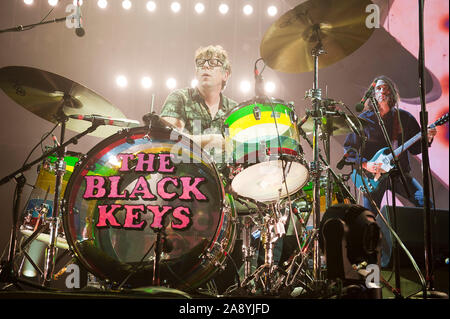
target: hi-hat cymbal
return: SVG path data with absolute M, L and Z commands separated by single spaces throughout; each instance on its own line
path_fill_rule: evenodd
M 336 116 L 331 116 L 323 117 L 321 128 L 322 132 L 327 127 L 326 124 L 329 124 L 330 134 L 332 136 L 346 135 L 353 132 L 347 122 L 345 116 L 341 115 Z M 301 127 L 305 133 L 309 134 L 313 132 L 314 126 L 314 117 L 309 117 L 305 123 Z M 365 124 L 365 120 L 358 117 L 357 119 L 352 115 L 347 115 L 354 124 L 359 127 L 358 122 L 359 120 L 364 127 Z
M 282 15 L 268 30 L 264 36 L 260 48 L 260 54 L 266 64 L 274 70 L 289 73 L 300 73 L 314 71 L 314 60 L 312 56 L 312 51 L 321 40 L 323 50 L 327 53 L 319 56 L 319 69 L 328 66 L 348 56 L 366 42 L 375 29 L 366 27 L 366 19 L 368 15 L 365 8 L 373 2 L 369 0 L 310 0 L 299 5 Z
M 9 66 L 0 69 L 0 87 L 6 94 L 17 103 L 29 111 L 46 120 L 53 123 L 58 123 L 59 113 L 61 106 L 65 115 L 79 114 L 88 115 L 94 114 L 107 117 L 116 118 L 125 118 L 124 114 L 109 102 L 94 92 L 81 85 L 59 75 L 38 69 L 29 67 L 17 66 Z M 66 123 L 66 128 L 76 132 L 82 132 L 92 125 L 88 122 L 75 119 L 69 119 Z M 121 127 L 101 125 L 89 135 L 99 137 L 107 137 L 117 132 Z

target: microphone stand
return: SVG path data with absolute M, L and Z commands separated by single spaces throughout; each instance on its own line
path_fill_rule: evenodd
M 423 219 L 424 223 L 424 235 L 425 257 L 425 272 L 426 284 L 423 290 L 423 298 L 427 300 L 428 294 L 432 297 L 442 297 L 443 293 L 434 291 L 434 264 L 432 245 L 432 231 L 431 214 L 430 191 L 430 178 L 429 171 L 430 165 L 429 158 L 427 129 L 428 131 L 428 114 L 426 108 L 425 95 L 426 97 L 425 66 L 424 37 L 424 0 L 419 0 L 419 55 L 418 59 L 419 63 L 419 84 L 421 105 L 420 118 L 421 131 L 422 135 L 421 141 L 422 151 L 422 165 L 423 179 L 424 201 L 424 215 Z
M 28 29 L 33 28 L 37 26 L 53 23 L 57 23 L 61 22 L 66 21 L 67 17 L 62 17 L 64 18 L 57 18 L 50 20 L 45 21 L 33 24 L 22 26 L 24 25 L 19 25 L 15 27 L 0 30 L 0 33 L 13 32 L 18 32 L 25 31 Z
M 390 179 L 392 198 L 392 212 L 393 220 L 392 222 L 394 231 L 397 232 L 396 207 L 396 202 L 395 179 L 400 176 L 402 184 L 406 192 L 408 197 L 410 197 L 410 194 L 402 168 L 399 164 L 399 158 L 395 155 L 391 141 L 378 107 L 378 103 L 373 96 L 370 99 L 372 103 L 373 109 L 377 117 L 379 125 L 381 129 L 385 140 L 392 155 L 394 163 L 394 168 L 388 173 Z M 394 237 L 393 245 L 394 259 L 394 263 L 395 283 L 398 294 L 395 298 L 402 298 L 401 295 L 400 273 L 399 246 L 397 241 Z

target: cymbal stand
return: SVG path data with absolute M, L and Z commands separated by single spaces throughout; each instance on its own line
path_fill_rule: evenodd
M 318 86 L 318 66 L 319 56 L 325 53 L 322 43 L 320 40 L 318 32 L 316 32 L 319 39 L 317 46 L 312 51 L 312 55 L 314 59 L 314 76 L 313 89 L 310 91 L 313 99 L 313 108 L 312 116 L 314 120 L 313 131 L 313 160 L 310 165 L 310 171 L 313 177 L 313 227 L 315 234 L 313 245 L 313 277 L 316 282 L 321 281 L 321 265 L 320 254 L 319 239 L 320 211 L 320 187 L 321 167 L 319 157 L 320 151 L 318 141 L 319 134 L 318 130 L 322 119 L 321 100 L 321 91 Z
M 57 250 L 56 245 L 56 240 L 58 233 L 60 218 L 59 216 L 61 203 L 60 199 L 62 184 L 62 180 L 66 170 L 66 165 L 64 161 L 64 158 L 66 154 L 66 147 L 58 149 L 58 157 L 56 164 L 55 176 L 56 174 L 54 199 L 52 215 L 49 221 L 50 241 L 46 251 L 44 265 L 44 278 L 43 285 L 48 286 L 53 277 L 53 275 Z M 64 143 L 65 135 L 67 117 L 62 110 L 65 103 L 65 99 L 63 99 L 61 106 L 58 110 L 57 119 L 61 124 L 60 143 Z

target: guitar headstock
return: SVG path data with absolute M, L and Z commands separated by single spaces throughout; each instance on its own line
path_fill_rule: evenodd
M 444 124 L 449 121 L 449 113 L 447 113 L 440 118 L 434 123 L 435 126 L 439 126 Z

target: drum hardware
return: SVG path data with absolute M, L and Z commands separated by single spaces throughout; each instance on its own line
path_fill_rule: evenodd
M 95 123 L 86 130 L 78 134 L 65 142 L 61 141 L 61 145 L 54 147 L 35 160 L 22 166 L 19 170 L 5 177 L 0 180 L 0 185 L 4 184 L 14 178 L 17 182 L 16 189 L 16 196 L 13 211 L 13 225 L 10 240 L 8 260 L 3 263 L 1 272 L 2 282 L 7 282 L 15 284 L 17 283 L 23 283 L 28 285 L 32 284 L 25 281 L 20 280 L 17 275 L 13 264 L 16 256 L 17 236 L 19 218 L 18 208 L 22 193 L 26 180 L 22 173 L 28 170 L 33 166 L 41 162 L 48 157 L 55 153 L 65 152 L 66 147 L 71 144 L 76 144 L 80 138 L 96 130 L 99 124 Z M 48 285 L 52 276 L 52 268 L 54 264 L 55 250 L 55 241 L 58 234 L 54 227 L 58 227 L 58 220 L 54 218 L 49 221 L 50 237 L 49 254 L 46 259 L 45 264 L 44 277 L 46 278 L 41 286 L 42 288 Z M 64 164 L 58 163 L 58 167 L 60 179 L 62 176 L 61 170 L 64 168 Z M 55 212 L 55 207 L 59 212 L 59 206 L 53 207 L 53 215 Z M 54 204 L 59 201 L 59 197 L 55 196 L 55 200 Z M 65 131 L 65 129 L 63 124 L 61 130 Z M 55 189 L 55 194 L 58 187 L 56 184 Z
M 256 221 L 252 216 L 246 216 L 244 222 L 243 241 L 244 278 L 238 291 L 247 291 L 254 294 L 259 292 L 265 295 L 276 294 L 275 284 L 276 280 L 275 274 L 285 274 L 283 269 L 274 264 L 274 254 L 273 250 L 275 244 L 281 237 L 285 235 L 285 224 L 288 217 L 280 213 L 278 202 L 269 205 L 268 209 L 271 213 L 264 213 L 259 217 L 263 218 L 260 222 Z M 254 248 L 250 246 L 251 235 L 251 226 L 252 222 L 257 225 L 260 231 L 260 236 L 264 249 L 264 263 L 251 274 L 251 262 L 256 252 Z

